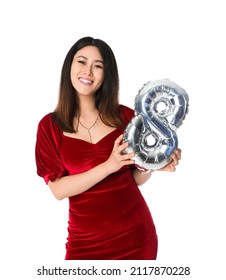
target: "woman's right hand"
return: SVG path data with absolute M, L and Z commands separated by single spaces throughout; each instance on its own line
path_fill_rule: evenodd
M 123 134 L 121 134 L 115 141 L 113 149 L 111 154 L 107 161 L 105 162 L 108 168 L 110 169 L 111 173 L 116 172 L 124 166 L 126 165 L 130 165 L 134 164 L 133 156 L 134 158 L 135 154 L 133 153 L 128 153 L 126 154 L 122 152 L 128 147 L 128 143 L 127 142 L 123 143 L 121 143 L 123 138 Z

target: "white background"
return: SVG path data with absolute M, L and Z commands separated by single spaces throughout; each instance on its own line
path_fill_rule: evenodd
M 1 133 L 0 157 L 1 161 L 1 231 L 0 250 L 2 266 L 1 272 L 5 279 L 45 279 L 36 275 L 36 269 L 43 265 L 49 267 L 69 265 L 64 259 L 67 228 L 68 202 L 55 200 L 43 180 L 36 175 L 34 151 L 37 124 L 44 115 L 54 109 L 57 102 L 60 73 L 64 58 L 69 49 L 80 37 L 89 36 L 102 39 L 108 43 L 114 51 L 118 64 L 120 75 L 120 89 L 121 103 L 133 107 L 135 95 L 145 82 L 156 79 L 169 78 L 184 88 L 190 96 L 190 110 L 183 124 L 178 130 L 179 145 L 182 150 L 182 159 L 175 173 L 157 172 L 141 189 L 151 210 L 156 225 L 159 238 L 159 247 L 158 260 L 151 265 L 176 266 L 191 266 L 192 275 L 186 279 L 224 279 L 224 274 L 226 244 L 225 215 L 226 211 L 225 196 L 225 110 L 225 74 L 226 56 L 225 29 L 226 23 L 224 1 L 141 0 L 128 2 L 96 0 L 76 1 L 67 0 L 61 1 L 1 1 L 0 8 L 1 43 L 0 47 L 1 107 L 0 111 Z M 146 265 L 150 266 L 149 262 L 139 262 L 139 265 Z M 139 280 L 148 276 L 136 276 Z M 115 261 L 114 266 L 123 264 Z M 126 262 L 125 266 L 129 267 L 131 262 Z

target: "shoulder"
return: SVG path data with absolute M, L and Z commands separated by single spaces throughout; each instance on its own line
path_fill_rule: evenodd
M 47 134 L 60 134 L 60 130 L 59 127 L 54 119 L 54 115 L 53 112 L 47 114 L 39 121 L 38 126 L 38 132 L 45 132 Z
M 124 122 L 125 121 L 127 123 L 131 120 L 134 115 L 134 110 L 124 105 L 120 105 L 120 114 Z
M 51 121 L 52 117 L 52 113 L 50 113 L 46 114 L 44 117 L 43 116 L 39 122 L 39 125 L 45 125 L 46 123 L 46 125 Z
M 45 116 L 40 119 L 42 120 L 40 120 L 38 125 L 41 126 L 49 126 L 56 125 L 55 120 L 54 122 L 54 117 L 53 112 L 51 112 L 45 115 Z
M 120 105 L 120 113 L 129 115 L 133 116 L 134 114 L 134 110 L 129 107 L 128 107 L 124 105 Z

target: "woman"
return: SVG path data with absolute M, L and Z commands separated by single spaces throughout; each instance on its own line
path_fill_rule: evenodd
M 122 153 L 128 144 L 122 142 L 123 130 L 134 115 L 133 110 L 118 103 L 119 82 L 118 71 L 114 55 L 110 47 L 102 40 L 86 37 L 77 41 L 71 48 L 66 56 L 62 69 L 60 87 L 59 100 L 55 111 L 44 116 L 38 126 L 36 148 L 36 156 L 37 172 L 46 182 L 57 199 L 69 198 L 69 211 L 68 234 L 65 260 L 82 260 L 91 259 L 96 260 L 131 259 L 150 260 L 156 259 L 157 253 L 157 235 L 150 211 L 138 187 L 149 179 L 152 173 L 142 172 L 134 167 L 133 153 L 126 154 Z M 172 156 L 172 161 L 161 170 L 174 171 L 182 152 L 178 149 Z

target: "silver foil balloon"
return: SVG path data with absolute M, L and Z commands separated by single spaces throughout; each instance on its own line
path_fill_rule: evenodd
M 188 112 L 189 95 L 179 86 L 175 83 L 167 79 L 162 79 L 164 80 L 150 81 L 145 84 L 138 93 L 135 99 L 135 115 L 131 120 L 124 131 L 123 142 L 128 142 L 129 144 L 125 151 L 126 153 L 134 151 L 135 155 L 134 159 L 136 167 L 142 170 L 152 169 L 153 170 L 160 169 L 169 163 L 171 155 L 178 146 L 178 139 L 176 133 L 177 128 L 181 125 Z

